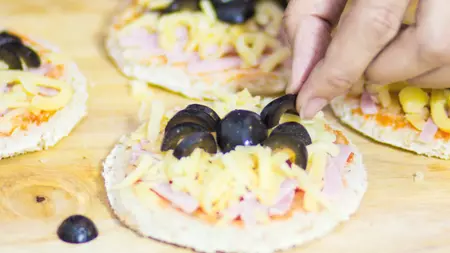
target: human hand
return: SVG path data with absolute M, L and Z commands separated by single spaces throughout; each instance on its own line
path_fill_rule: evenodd
M 403 17 L 410 1 L 406 0 L 364 0 L 354 1 L 348 14 L 339 21 L 339 19 L 347 1 L 343 0 L 291 0 L 286 12 L 286 26 L 289 39 L 293 48 L 293 71 L 291 83 L 287 89 L 288 94 L 298 92 L 297 105 L 301 118 L 311 118 L 337 96 L 347 93 L 354 83 L 360 83 L 365 71 L 373 60 L 397 34 L 402 23 Z M 331 30 L 340 22 L 339 27 L 331 39 Z M 374 77 L 378 77 L 378 65 L 373 65 Z M 426 2 L 444 1 L 446 0 L 427 0 Z M 380 63 L 385 64 L 385 60 Z

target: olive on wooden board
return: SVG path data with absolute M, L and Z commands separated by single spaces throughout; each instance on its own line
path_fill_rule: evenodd
M 57 231 L 57 235 L 62 241 L 75 244 L 84 243 L 88 242 L 94 239 L 98 236 L 98 231 L 93 221 L 86 217 L 81 215 L 73 215 L 64 220 L 59 227 Z
M 177 146 L 174 150 L 173 155 L 178 159 L 189 156 L 196 148 L 202 149 L 206 152 L 214 155 L 217 151 L 217 146 L 216 142 L 214 138 L 210 133 L 206 132 L 197 132 L 189 135 L 184 138 Z
M 296 100 L 296 95 L 291 94 L 287 94 L 276 99 L 271 102 L 265 106 L 261 113 L 261 117 L 263 121 L 267 126 L 268 128 L 272 128 L 278 124 L 281 118 L 284 113 L 292 113 L 296 110 L 295 106 Z
M 233 110 L 224 117 L 219 123 L 217 127 L 217 136 L 218 144 L 222 152 L 226 153 L 232 150 L 237 146 L 251 146 L 260 144 L 266 139 L 268 130 L 258 114 L 254 112 L 245 110 Z
M 208 114 L 202 111 L 200 111 L 189 109 L 185 109 L 180 111 L 175 114 L 169 121 L 166 126 L 165 131 L 166 132 L 170 129 L 176 125 L 186 122 L 190 122 L 198 124 L 204 127 L 209 131 L 215 131 L 216 121 Z
M 161 147 L 161 151 L 167 151 L 176 148 L 178 144 L 184 137 L 193 133 L 200 132 L 207 132 L 206 128 L 198 124 L 190 122 L 183 122 L 169 129 L 165 134 L 162 143 Z
M 295 122 L 287 122 L 277 126 L 272 130 L 271 135 L 281 134 L 285 134 L 289 136 L 295 136 L 299 138 L 306 146 L 311 144 L 312 142 L 311 138 L 307 130 L 304 126 L 299 123 Z
M 306 169 L 308 158 L 308 153 L 305 145 L 299 137 L 283 134 L 275 134 L 277 135 L 272 135 L 267 138 L 263 143 L 263 145 L 271 148 L 273 152 L 282 151 L 287 151 L 290 156 L 290 160 L 301 168 Z

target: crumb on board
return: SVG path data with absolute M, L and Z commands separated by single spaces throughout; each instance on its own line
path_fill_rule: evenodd
M 417 172 L 413 174 L 413 178 L 414 182 L 416 182 L 423 181 L 424 179 L 424 174 L 421 172 Z

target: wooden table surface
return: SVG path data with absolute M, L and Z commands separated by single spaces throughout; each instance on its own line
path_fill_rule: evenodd
M 57 45 L 77 62 L 90 82 L 89 116 L 66 138 L 55 147 L 49 150 L 0 161 L 0 253 L 27 252 L 39 253 L 74 252 L 158 252 L 171 253 L 187 251 L 139 237 L 119 224 L 112 215 L 106 200 L 101 173 L 101 163 L 121 135 L 134 129 L 138 126 L 137 112 L 139 104 L 130 97 L 126 79 L 116 70 L 105 55 L 102 47 L 104 30 L 119 0 L 0 0 L 0 26 L 11 28 L 49 41 Z M 353 253 L 360 252 L 406 252 L 410 253 L 429 252 L 450 252 L 450 162 L 422 157 L 371 142 L 347 130 L 351 138 L 363 153 L 369 176 L 369 187 L 359 210 L 355 216 L 327 236 L 290 252 L 310 253 L 315 252 Z M 99 238 L 83 245 L 72 245 L 61 242 L 56 235 L 56 230 L 60 222 L 68 216 L 77 213 L 85 214 L 93 219 L 99 230 Z M 423 182 L 413 182 L 413 175 L 421 171 L 424 175 Z M 181 100 L 174 95 L 165 94 L 173 104 Z M 44 201 L 37 203 L 36 196 L 45 197 Z

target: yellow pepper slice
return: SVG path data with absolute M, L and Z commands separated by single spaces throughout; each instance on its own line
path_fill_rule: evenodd
M 443 90 L 434 90 L 432 91 L 431 100 L 431 115 L 434 122 L 437 125 L 439 129 L 445 132 L 450 133 L 450 120 L 447 115 L 446 108 L 446 99 Z

